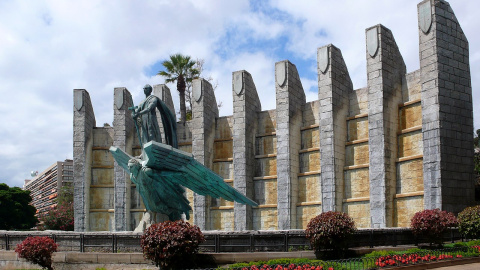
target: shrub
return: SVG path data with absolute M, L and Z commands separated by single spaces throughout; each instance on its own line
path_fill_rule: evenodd
M 434 243 L 438 244 L 440 247 L 443 243 L 442 234 L 450 227 L 455 227 L 458 223 L 456 218 L 453 213 L 445 211 L 441 211 L 440 209 L 434 209 L 432 210 L 424 210 L 416 213 L 411 220 L 411 226 L 413 233 L 417 236 L 424 236 L 429 240 L 430 246 Z
M 16 246 L 15 252 L 18 253 L 19 257 L 24 258 L 28 261 L 39 265 L 43 268 L 52 269 L 52 253 L 57 251 L 57 245 L 54 240 L 48 237 L 28 237 L 21 243 Z
M 143 252 L 145 258 L 153 261 L 157 267 L 161 267 L 161 269 L 175 269 L 187 267 L 192 267 L 187 263 L 192 263 L 192 255 L 195 255 L 198 251 L 199 244 L 205 240 L 203 234 L 197 226 L 193 226 L 183 220 L 179 220 L 174 222 L 167 221 L 150 226 L 144 233 L 141 239 L 141 245 Z
M 49 211 L 44 215 L 40 216 L 40 221 L 42 222 L 45 229 L 53 230 L 74 231 L 74 217 L 73 202 L 68 202 L 54 208 Z
M 315 252 L 317 258 L 326 258 L 333 257 L 331 258 L 343 257 L 348 247 L 347 242 L 348 238 L 356 231 L 355 225 L 353 219 L 349 217 L 346 213 L 336 212 L 329 211 L 321 214 L 316 217 L 311 219 L 307 226 L 305 233 L 311 244 Z M 325 251 L 327 250 L 331 250 L 330 254 Z
M 476 205 L 478 206 L 468 207 L 458 214 L 459 230 L 466 238 L 472 239 L 476 239 L 480 238 L 480 205 Z

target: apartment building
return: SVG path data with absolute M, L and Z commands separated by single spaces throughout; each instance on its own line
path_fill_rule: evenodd
M 37 210 L 37 216 L 39 216 L 57 205 L 55 199 L 58 195 L 59 190 L 64 186 L 73 186 L 73 160 L 67 159 L 64 161 L 58 161 L 54 163 L 45 170 L 37 175 L 31 180 L 25 180 L 24 190 L 31 190 L 32 204 Z

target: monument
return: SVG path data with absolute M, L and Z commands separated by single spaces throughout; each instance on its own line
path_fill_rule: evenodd
M 332 44 L 320 46 L 317 51 L 318 77 L 318 100 L 307 102 L 301 80 L 295 65 L 287 60 L 275 62 L 275 74 L 276 108 L 263 111 L 258 95 L 253 75 L 244 70 L 234 71 L 232 77 L 233 115 L 219 116 L 214 92 L 207 80 L 193 80 L 192 120 L 176 124 L 178 149 L 193 154 L 195 160 L 222 177 L 225 183 L 258 203 L 258 207 L 198 195 L 186 187 L 186 195 L 193 210 L 189 220 L 204 230 L 222 230 L 227 231 L 304 229 L 309 220 L 322 212 L 333 210 L 344 212 L 353 218 L 358 228 L 408 227 L 412 216 L 418 211 L 439 208 L 457 213 L 475 202 L 473 168 L 473 108 L 468 41 L 450 5 L 444 0 L 423 0 L 418 5 L 418 28 L 403 31 L 418 31 L 420 69 L 408 72 L 392 31 L 380 24 L 366 28 L 364 48 L 367 67 L 367 85 L 354 90 L 341 50 Z M 131 182 L 124 168 L 114 161 L 109 150 L 113 145 L 132 156 L 140 156 L 151 148 L 140 145 L 129 107 L 133 106 L 130 92 L 125 87 L 114 88 L 113 109 L 114 118 L 112 127 L 95 127 L 95 116 L 88 92 L 82 89 L 74 90 L 74 137 L 75 231 L 133 230 L 145 214 L 146 208 L 137 192 L 140 187 Z M 155 85 L 152 92 L 174 112 L 169 89 L 164 85 Z M 162 142 L 166 148 L 170 147 L 164 135 Z M 152 142 L 151 149 L 156 149 L 157 142 Z M 166 129 L 160 118 L 161 129 Z
M 137 187 L 147 210 L 153 214 L 153 221 L 157 220 L 156 213 L 166 214 L 171 221 L 180 220 L 183 213 L 187 220 L 191 218 L 188 212 L 192 210 L 186 197 L 184 186 L 197 193 L 204 196 L 208 195 L 214 198 L 222 197 L 224 199 L 254 206 L 259 205 L 246 197 L 224 182 L 222 178 L 195 160 L 192 154 L 176 149 L 178 147 L 176 129 L 175 116 L 162 100 L 152 94 L 152 86 L 145 85 L 144 90 L 146 97 L 140 105 L 130 108 L 142 150 L 141 155 L 133 157 L 123 151 L 119 148 L 114 146 L 110 147 L 110 151 L 119 165 L 130 174 L 130 179 Z M 162 121 L 166 144 L 162 144 L 162 138 L 156 114 L 157 108 L 160 113 Z M 143 222 L 140 226 L 144 226 Z

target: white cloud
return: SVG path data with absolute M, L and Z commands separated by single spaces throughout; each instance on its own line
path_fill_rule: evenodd
M 219 113 L 226 116 L 232 113 L 232 99 L 231 72 L 244 69 L 251 73 L 264 109 L 275 109 L 274 63 L 287 58 L 308 74 L 300 74 L 308 101 L 316 99 L 316 79 L 311 66 L 303 67 L 293 60 L 315 62 L 316 48 L 331 43 L 341 49 L 356 89 L 366 85 L 365 65 L 365 28 L 380 23 L 392 30 L 409 71 L 418 69 L 418 37 L 416 7 L 419 0 L 397 1 L 339 1 L 275 0 L 270 2 L 258 1 L 219 1 L 215 0 L 189 1 L 64 1 L 55 0 L 35 1 L 18 0 L 14 1 L 0 1 L 0 154 L 1 163 L 0 182 L 21 186 L 31 170 L 42 170 L 56 161 L 72 157 L 73 88 L 88 89 L 94 107 L 97 125 L 112 122 L 113 87 L 128 87 L 136 104 L 144 97 L 140 89 L 147 83 L 154 84 L 163 83 L 162 78 L 145 73 L 152 65 L 174 53 L 180 52 L 206 61 L 204 74 L 211 76 L 220 83 L 215 95 L 224 104 Z M 480 20 L 474 11 L 479 9 L 480 1 L 450 0 L 451 4 L 470 42 L 472 83 L 475 101 L 480 99 L 480 42 L 477 34 Z M 474 109 L 476 126 L 480 128 L 480 110 L 478 106 Z M 175 84 L 170 86 L 175 103 L 179 104 Z M 261 5 L 260 10 L 251 7 Z

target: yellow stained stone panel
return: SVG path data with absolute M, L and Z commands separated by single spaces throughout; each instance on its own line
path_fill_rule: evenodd
M 319 102 L 317 99 L 316 101 L 308 102 L 305 104 L 303 112 L 303 121 L 304 126 L 308 126 L 318 124 L 319 122 L 319 115 L 320 117 L 319 108 Z
M 364 88 L 358 89 L 354 91 L 352 91 L 349 97 L 349 116 L 360 115 L 358 114 L 368 113 L 368 88 L 366 87 Z
M 191 144 L 189 145 L 185 145 L 179 146 L 179 150 L 181 150 L 185 152 L 192 153 L 192 146 Z
M 320 145 L 320 133 L 319 128 L 311 128 L 313 129 L 308 129 L 301 131 L 301 137 L 302 135 L 301 142 L 301 148 L 304 149 L 312 148 L 321 146 Z
M 112 154 L 107 150 L 96 150 L 92 151 L 92 165 L 93 167 L 98 166 L 113 166 L 114 164 L 114 159 Z
M 272 157 L 270 158 L 266 158 L 256 159 L 255 162 L 256 163 L 255 168 L 255 176 L 269 176 L 276 175 L 277 173 L 277 162 L 276 157 Z
M 308 224 L 311 219 L 322 213 L 321 205 L 311 205 L 307 206 L 297 206 L 297 229 L 306 229 Z
M 263 111 L 258 114 L 258 127 L 257 134 L 260 134 L 258 135 L 274 132 L 276 131 L 276 112 L 275 110 L 271 110 L 269 111 Z
M 130 212 L 130 228 L 129 230 L 133 231 L 138 225 L 141 220 L 142 219 L 145 212 L 140 212 L 134 211 L 136 212 Z
M 92 173 L 91 184 L 94 185 L 107 185 L 111 184 L 112 185 L 114 184 L 113 179 L 114 179 L 113 174 L 113 169 L 95 168 L 92 169 Z
M 216 209 L 214 210 L 210 210 L 211 222 L 211 229 L 214 230 L 233 231 L 234 229 L 234 213 L 233 209 L 224 210 L 222 209 Z
M 130 202 L 130 208 L 133 209 L 145 209 L 145 204 L 144 206 L 143 200 L 137 189 L 137 188 L 132 186 L 131 188 L 130 195 L 131 193 Z
M 350 120 L 347 122 L 348 128 L 348 136 L 347 140 L 350 141 L 358 140 L 363 139 L 368 139 L 369 134 L 368 125 L 368 117 L 362 117 L 364 118 L 359 118 Z
M 278 217 L 277 219 L 278 213 L 277 208 L 255 208 L 257 209 L 253 209 L 253 229 L 256 230 L 277 230 L 278 228 Z
M 397 176 L 396 193 L 399 194 L 415 192 L 424 191 L 423 172 L 423 159 L 416 159 L 407 161 L 397 163 Z
M 258 137 L 256 140 L 256 149 L 255 154 L 258 155 L 262 155 L 275 154 L 277 146 L 276 147 L 277 140 L 276 136 L 266 136 L 262 137 Z
M 357 228 L 366 228 L 371 227 L 370 220 L 370 205 L 369 201 L 363 201 L 361 202 L 354 202 L 344 203 L 343 206 L 343 212 L 347 213 L 354 221 Z
M 214 143 L 214 159 L 219 159 L 232 158 L 233 156 L 233 141 L 218 141 Z
M 400 108 L 399 113 L 399 129 L 401 130 L 410 128 L 423 125 L 422 124 L 422 114 L 421 103 L 417 103 L 403 107 Z
M 191 142 L 192 140 L 192 132 L 191 132 L 193 124 L 194 121 L 187 121 L 183 124 L 177 124 L 177 138 L 179 143 Z
M 368 164 L 369 162 L 369 146 L 367 142 L 364 143 L 356 144 L 346 146 L 346 166 L 358 165 L 363 164 Z
M 344 184 L 344 195 L 345 199 L 364 197 L 369 197 L 370 194 L 369 189 L 370 185 L 369 184 L 369 168 L 362 168 L 360 169 L 348 170 L 344 171 L 344 177 L 345 181 Z
M 213 163 L 213 171 L 223 178 L 226 179 L 233 179 L 234 175 L 233 164 L 230 160 L 230 162 L 217 162 Z
M 416 196 L 414 197 L 410 197 L 398 198 L 394 200 L 394 212 L 393 223 L 394 221 L 393 227 L 410 227 L 410 222 L 415 213 L 424 210 L 424 206 L 423 205 L 424 201 L 423 196 Z
M 113 128 L 109 127 L 111 128 L 94 128 L 93 131 L 93 147 L 109 147 L 113 145 Z
M 314 151 L 310 152 L 300 153 L 300 172 L 303 173 L 305 172 L 320 171 L 320 151 Z
M 113 209 L 114 207 L 114 189 L 113 187 L 111 188 L 90 188 L 90 209 Z
M 92 212 L 90 213 L 89 214 L 89 224 L 90 230 L 88 231 L 111 231 L 113 230 L 112 226 L 112 222 L 114 213 L 104 212 Z
M 321 201 L 321 185 L 320 174 L 316 175 L 304 176 L 302 176 L 298 178 L 298 202 L 314 202 Z
M 222 198 L 219 198 L 207 197 L 211 199 L 211 207 L 229 206 L 234 206 L 234 202 L 226 200 Z M 230 186 L 234 187 L 233 186 L 233 183 L 231 182 L 226 184 Z
M 403 102 L 406 102 L 416 100 L 421 98 L 421 86 L 420 79 L 421 75 L 420 70 L 417 70 L 417 71 L 407 74 L 406 79 L 407 83 L 407 87 L 406 89 L 402 89 L 402 96 Z
M 215 138 L 218 139 L 224 138 L 222 139 L 230 138 L 234 135 L 232 133 L 232 129 L 233 117 L 231 116 L 227 117 L 223 117 L 217 118 L 216 123 L 215 134 Z
M 423 135 L 421 130 L 418 130 L 418 131 L 406 133 L 407 134 L 402 134 L 398 136 L 398 158 L 419 155 L 423 154 Z
M 254 199 L 252 199 L 260 205 L 271 204 L 277 204 L 277 183 L 276 179 L 272 179 L 270 180 L 255 180 L 254 183 Z

